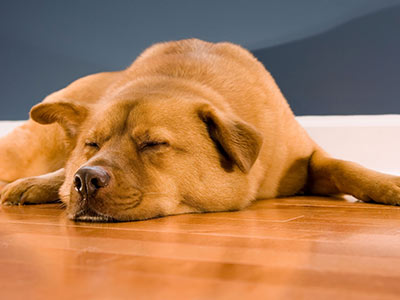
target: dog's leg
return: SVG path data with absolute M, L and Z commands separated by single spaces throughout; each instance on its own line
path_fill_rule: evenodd
M 40 176 L 31 177 L 19 179 L 5 186 L 2 191 L 0 200 L 2 204 L 9 205 L 35 204 L 55 202 L 59 199 L 58 191 L 64 181 L 65 175 L 64 169 L 60 169 L 60 170 Z
M 312 155 L 310 161 L 309 168 L 308 191 L 314 194 L 324 195 L 339 194 L 349 194 L 357 198 L 366 202 L 373 202 L 396 205 L 400 205 L 400 177 L 390 175 L 377 172 L 363 167 L 355 163 L 331 158 L 321 150 L 317 150 Z
M 21 125 L 5 136 L 0 138 L 0 181 L 7 182 L 11 182 L 20 178 L 35 176 L 55 171 L 63 167 L 68 154 L 66 149 L 64 132 L 58 124 L 42 125 L 30 120 Z

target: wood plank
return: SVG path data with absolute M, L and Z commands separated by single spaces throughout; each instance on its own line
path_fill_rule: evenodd
M 66 220 L 65 213 L 58 204 L 11 207 L 2 207 L 0 213 L 0 299 L 72 299 L 246 299 L 250 297 L 257 299 L 273 298 L 286 299 L 316 298 L 321 299 L 397 299 L 400 292 L 400 209 L 396 207 L 359 203 L 316 197 L 299 197 L 259 201 L 240 212 L 182 215 L 129 223 L 77 223 Z

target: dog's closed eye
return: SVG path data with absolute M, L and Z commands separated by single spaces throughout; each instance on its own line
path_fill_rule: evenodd
M 140 145 L 140 149 L 141 151 L 152 150 L 158 150 L 164 147 L 168 147 L 169 145 L 169 143 L 165 141 L 145 141 Z
M 86 147 L 89 147 L 95 149 L 100 149 L 100 147 L 98 143 L 91 141 L 86 141 L 85 144 Z

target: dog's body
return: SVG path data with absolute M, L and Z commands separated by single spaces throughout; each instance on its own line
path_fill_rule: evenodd
M 365 169 L 353 163 L 332 159 L 312 141 L 303 128 L 297 123 L 291 110 L 273 79 L 265 69 L 249 52 L 238 46 L 228 43 L 213 44 L 197 40 L 182 41 L 156 44 L 145 51 L 130 67 L 123 71 L 96 74 L 79 79 L 64 89 L 54 93 L 31 110 L 32 119 L 0 141 L 0 180 L 7 184 L 2 193 L 2 203 L 42 203 L 56 200 L 60 188 L 60 198 L 67 204 L 70 218 L 80 220 L 135 220 L 180 213 L 234 210 L 241 209 L 257 198 L 268 198 L 300 194 L 350 194 L 362 200 L 391 204 L 400 204 L 400 178 Z

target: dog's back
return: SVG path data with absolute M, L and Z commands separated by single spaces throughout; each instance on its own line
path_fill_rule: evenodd
M 221 97 L 211 97 L 210 101 L 218 108 L 235 114 L 241 119 L 253 125 L 262 133 L 264 141 L 259 160 L 253 168 L 251 179 L 261 183 L 257 197 L 262 198 L 296 194 L 305 186 L 307 175 L 308 161 L 312 153 L 317 147 L 304 130 L 296 121 L 290 108 L 276 83 L 270 74 L 264 67 L 250 52 L 239 46 L 229 43 L 220 43 L 214 44 L 195 39 L 180 41 L 156 44 L 145 51 L 127 70 L 128 74 L 127 80 L 144 77 L 167 76 L 198 83 L 218 93 Z

